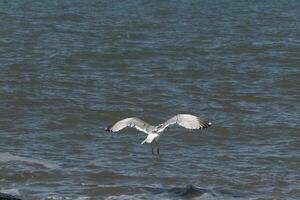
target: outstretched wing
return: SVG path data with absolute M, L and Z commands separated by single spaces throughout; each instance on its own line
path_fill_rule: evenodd
M 149 131 L 155 128 L 153 127 L 155 126 L 150 125 L 142 120 L 138 118 L 134 117 L 130 118 L 127 118 L 119 121 L 112 126 L 105 128 L 106 131 L 112 132 L 116 132 L 121 130 L 125 128 L 126 127 L 133 127 L 148 134 Z
M 206 122 L 197 117 L 193 115 L 187 114 L 178 114 L 157 127 L 158 128 L 158 132 L 162 132 L 164 129 L 170 125 L 175 124 L 177 124 L 185 128 L 190 129 L 202 129 L 210 127 L 213 124 L 210 122 Z

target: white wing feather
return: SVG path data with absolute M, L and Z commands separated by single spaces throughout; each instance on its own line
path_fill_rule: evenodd
M 157 127 L 158 128 L 158 132 L 162 132 L 164 129 L 170 125 L 175 124 L 177 124 L 185 128 L 190 129 L 202 129 L 210 127 L 213 124 L 210 122 L 206 122 L 197 117 L 193 115 L 187 114 L 178 114 Z
M 119 121 L 112 126 L 105 129 L 106 131 L 115 132 L 119 131 L 125 128 L 126 127 L 133 127 L 140 131 L 141 131 L 147 134 L 150 130 L 154 129 L 154 126 L 150 125 L 142 120 L 138 118 L 134 117 L 130 118 L 127 118 Z

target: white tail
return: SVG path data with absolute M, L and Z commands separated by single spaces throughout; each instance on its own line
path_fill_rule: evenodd
M 159 135 L 157 134 L 149 134 L 147 137 L 141 144 L 144 144 L 146 142 L 147 143 L 151 143 L 156 139 L 158 139 Z
M 145 140 L 143 140 L 141 144 L 143 144 L 147 141 L 147 137 Z

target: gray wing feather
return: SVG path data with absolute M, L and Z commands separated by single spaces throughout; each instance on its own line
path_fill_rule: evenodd
M 151 125 L 138 118 L 134 117 L 130 118 L 127 118 L 119 121 L 112 126 L 105 129 L 106 131 L 115 132 L 119 131 L 125 128 L 126 127 L 132 127 L 136 128 L 136 129 L 146 133 L 147 135 L 150 130 L 154 129 L 154 126 Z
M 197 117 L 193 115 L 187 114 L 178 114 L 165 122 L 161 125 L 158 126 L 158 132 L 162 132 L 164 129 L 170 125 L 175 124 L 177 124 L 185 128 L 190 129 L 202 129 L 210 127 L 213 124 L 210 122 L 206 122 Z

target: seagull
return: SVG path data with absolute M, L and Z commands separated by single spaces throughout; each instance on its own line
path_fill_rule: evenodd
M 136 117 L 126 118 L 121 120 L 117 122 L 113 125 L 106 128 L 105 127 L 105 131 L 112 132 L 117 132 L 125 128 L 126 127 L 132 127 L 147 134 L 147 135 L 146 139 L 141 142 L 141 144 L 147 143 L 151 144 L 152 148 L 152 154 L 154 154 L 153 147 L 154 143 L 155 144 L 157 148 L 157 152 L 158 156 L 159 154 L 158 140 L 162 132 L 170 125 L 177 124 L 185 128 L 190 129 L 204 129 L 209 127 L 213 124 L 210 122 L 206 122 L 199 118 L 193 115 L 189 114 L 178 114 L 163 123 L 156 126 L 153 126 Z

